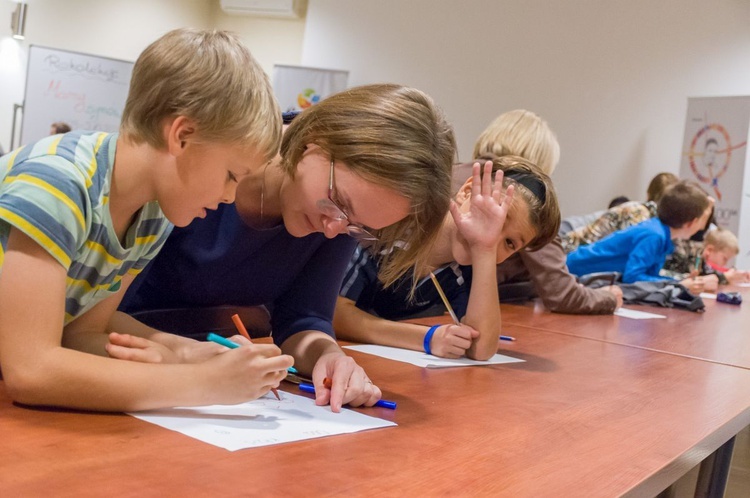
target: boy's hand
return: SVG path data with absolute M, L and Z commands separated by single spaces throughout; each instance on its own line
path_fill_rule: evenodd
M 224 348 L 224 353 L 216 355 L 208 360 L 197 365 L 203 370 L 198 382 L 203 381 L 210 389 L 210 398 L 206 404 L 236 404 L 259 398 L 278 386 L 286 376 L 288 368 L 294 365 L 294 360 L 291 356 L 282 354 L 280 349 L 276 345 L 258 344 L 250 344 L 243 347 L 232 349 Z
M 718 276 L 714 274 L 709 274 L 698 278 L 702 279 L 704 284 L 704 292 L 717 292 L 719 283 Z
M 616 310 L 623 306 L 623 295 L 622 290 L 619 286 L 613 285 L 602 288 L 606 290 L 615 296 L 616 300 Z
M 228 351 L 228 348 L 212 342 L 202 342 L 178 336 L 171 337 L 169 346 L 157 340 L 152 340 L 128 334 L 120 334 L 112 331 L 109 335 L 109 343 L 105 347 L 110 356 L 118 359 L 148 363 L 200 363 L 218 354 Z M 251 343 L 243 337 L 238 335 L 229 339 L 243 346 Z
M 354 406 L 373 406 L 382 396 L 381 390 L 368 378 L 363 368 L 356 363 L 354 359 L 341 352 L 336 351 L 321 355 L 313 368 L 312 377 L 316 393 L 315 404 L 321 406 L 330 403 L 332 412 L 340 412 L 342 405 L 347 404 Z M 324 386 L 325 378 L 332 380 L 330 389 Z
M 502 194 L 503 172 L 499 170 L 495 173 L 494 187 L 492 181 L 492 161 L 487 161 L 484 166 L 484 175 L 480 180 L 480 166 L 478 162 L 474 163 L 471 191 L 470 207 L 468 212 L 462 213 L 455 202 L 451 201 L 450 210 L 459 232 L 464 238 L 470 247 L 495 251 L 502 235 L 502 229 L 508 212 L 512 204 L 514 188 L 510 186 Z
M 465 356 L 467 350 L 471 345 L 474 339 L 479 338 L 479 332 L 473 328 L 467 325 L 460 325 L 450 324 L 448 325 L 440 326 L 435 332 L 432 338 L 430 346 L 433 355 L 446 358 L 459 358 Z
M 705 284 L 701 277 L 690 277 L 681 281 L 680 283 L 687 288 L 690 293 L 695 295 L 699 295 L 704 289 Z
M 730 284 L 746 283 L 750 282 L 750 272 L 734 269 L 732 268 L 723 274 Z

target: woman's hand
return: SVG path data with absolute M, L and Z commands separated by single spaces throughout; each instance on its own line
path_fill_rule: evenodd
M 312 377 L 316 393 L 315 404 L 320 406 L 330 404 L 333 412 L 340 412 L 342 405 L 347 404 L 354 406 L 372 406 L 381 398 L 382 394 L 379 388 L 369 379 L 364 370 L 350 357 L 341 352 L 332 352 L 321 355 L 313 368 Z M 331 381 L 330 388 L 325 387 L 324 381 L 327 377 Z

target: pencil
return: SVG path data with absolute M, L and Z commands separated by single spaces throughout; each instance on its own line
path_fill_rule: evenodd
M 433 272 L 430 272 L 430 276 L 438 293 L 442 299 L 443 303 L 451 316 L 453 320 L 456 325 L 461 325 L 454 311 L 447 298 L 436 277 Z
M 233 322 L 239 333 L 247 339 L 252 342 L 248 332 L 240 318 L 238 314 L 235 314 L 231 316 Z M 280 396 L 276 388 L 271 388 L 271 390 L 277 399 L 280 400 Z

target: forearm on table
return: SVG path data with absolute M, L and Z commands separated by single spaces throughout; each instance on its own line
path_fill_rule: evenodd
M 466 352 L 466 356 L 473 359 L 486 360 L 497 352 L 499 338 L 501 327 L 501 315 L 499 301 L 496 271 L 495 272 L 496 258 L 494 251 L 485 253 L 472 253 L 472 280 L 466 314 L 461 321 L 478 331 L 479 335 Z
M 423 350 L 424 337 L 429 327 L 421 325 L 389 320 L 378 317 L 360 309 L 351 301 L 339 299 L 334 316 L 334 328 L 338 339 L 369 344 L 374 344 L 409 349 L 419 351 Z
M 18 384 L 11 379 L 5 379 L 14 386 L 11 394 L 16 401 L 31 405 L 43 405 L 102 411 L 134 411 L 166 407 L 211 404 L 210 391 L 206 376 L 199 373 L 200 367 L 195 365 L 170 365 L 120 361 L 62 348 L 50 348 L 38 354 L 33 374 L 25 376 L 25 380 Z
M 334 353 L 345 354 L 334 338 L 321 331 L 313 330 L 306 330 L 295 333 L 285 340 L 281 345 L 281 349 L 283 353 L 293 356 L 295 360 L 294 367 L 303 374 L 310 375 L 317 361 L 325 354 Z

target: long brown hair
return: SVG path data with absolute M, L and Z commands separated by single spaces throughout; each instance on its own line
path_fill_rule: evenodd
M 427 268 L 425 260 L 449 207 L 452 164 L 456 156 L 456 145 L 452 129 L 430 97 L 418 90 L 394 84 L 378 84 L 356 87 L 331 96 L 302 112 L 292 123 L 283 136 L 281 147 L 282 169 L 293 176 L 307 144 L 316 144 L 335 160 L 343 162 L 351 171 L 367 180 L 395 191 L 410 199 L 411 213 L 401 221 L 376 232 L 378 240 L 372 248 L 374 253 L 382 254 L 380 280 L 388 286 L 412 267 L 419 273 Z

